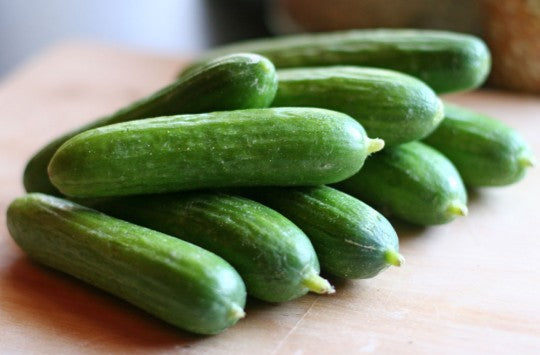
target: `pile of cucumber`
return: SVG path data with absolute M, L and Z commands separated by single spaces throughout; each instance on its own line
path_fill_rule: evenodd
M 502 123 L 478 113 L 442 102 L 437 94 L 476 88 L 485 80 L 490 68 L 490 53 L 482 41 L 472 36 L 436 31 L 402 30 L 360 30 L 345 32 L 303 35 L 253 41 L 217 49 L 184 70 L 175 82 L 152 95 L 50 143 L 30 160 L 23 175 L 27 194 L 10 203 L 7 220 L 11 236 L 30 257 L 109 292 L 182 329 L 201 334 L 219 333 L 243 318 L 246 295 L 270 302 L 285 302 L 310 292 L 333 293 L 334 288 L 319 272 L 345 279 L 372 278 L 389 266 L 402 264 L 397 233 L 382 213 L 419 225 L 442 224 L 467 213 L 467 187 L 498 186 L 517 182 L 533 162 L 532 153 L 518 133 Z

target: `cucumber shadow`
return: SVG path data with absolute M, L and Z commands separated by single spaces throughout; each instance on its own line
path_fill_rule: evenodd
M 484 189 L 467 187 L 468 207 L 470 208 L 483 203 L 486 198 L 485 193 L 486 192 L 482 190 Z
M 406 243 L 424 236 L 426 232 L 429 227 L 425 226 L 417 225 L 395 218 L 389 217 L 388 219 L 398 235 L 400 243 Z
M 361 292 L 367 289 L 364 283 L 367 280 L 361 279 L 344 279 L 324 272 L 321 272 L 321 276 L 329 281 L 334 287 L 336 292 L 334 294 L 322 295 L 310 292 L 305 295 L 293 300 L 279 303 L 272 303 L 256 299 L 252 297 L 248 297 L 246 307 L 246 311 L 247 317 L 260 318 L 262 319 L 270 316 L 276 312 L 286 311 L 287 307 L 291 307 L 293 309 L 298 307 L 302 308 L 302 305 L 310 304 L 317 299 L 322 303 L 325 302 L 333 302 L 332 298 L 337 297 L 342 297 L 343 294 L 354 292 L 356 298 Z
M 36 263 L 22 255 L 13 261 L 3 276 L 3 293 L 8 293 L 16 305 L 10 308 L 10 315 L 15 318 L 14 322 L 38 329 L 54 330 L 54 334 L 61 334 L 61 338 L 71 338 L 76 343 L 89 348 L 96 346 L 101 349 L 105 346 L 112 351 L 138 351 L 169 350 L 183 348 L 188 348 L 208 337 L 197 335 L 180 330 L 153 317 L 125 302 L 70 276 Z

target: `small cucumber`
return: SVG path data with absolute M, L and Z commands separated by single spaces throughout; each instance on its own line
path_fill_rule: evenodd
M 201 248 L 173 237 L 104 215 L 96 211 L 62 199 L 35 193 L 15 199 L 9 206 L 7 216 L 8 228 L 14 240 L 30 257 L 43 264 L 71 275 L 121 298 L 157 317 L 179 328 L 202 334 L 216 334 L 234 324 L 243 316 L 246 295 L 244 283 L 233 267 L 216 255 Z
M 425 225 L 441 224 L 449 222 L 458 216 L 467 214 L 467 194 L 460 176 L 456 169 L 447 158 L 437 151 L 420 142 L 412 142 L 388 149 L 368 159 L 359 173 L 337 185 L 338 189 L 364 200 L 379 209 L 414 224 Z
M 424 141 L 447 156 L 457 168 L 465 184 L 474 187 L 507 185 L 519 181 L 525 174 L 528 167 L 534 165 L 533 154 L 525 141 L 516 131 L 499 121 L 481 114 L 458 106 L 445 103 L 445 117 L 440 126 L 429 136 Z
M 310 290 L 319 293 L 330 293 L 334 290 L 327 281 L 319 276 L 319 263 L 312 245 L 304 233 L 290 221 L 278 213 L 254 201 L 244 198 L 231 195 L 215 193 L 189 193 L 181 195 L 155 195 L 110 199 L 106 199 L 93 207 L 120 218 L 178 237 L 215 253 L 231 263 L 239 273 L 246 284 L 248 294 L 265 301 L 274 302 L 283 302 L 302 296 Z
M 304 231 L 310 239 L 316 251 L 320 261 L 322 270 L 336 276 L 349 279 L 373 277 L 390 265 L 399 266 L 403 260 L 398 252 L 399 246 L 398 237 L 388 220 L 375 210 L 359 200 L 349 195 L 327 186 L 317 187 L 285 188 L 268 188 L 256 189 L 247 192 L 248 196 L 252 197 L 281 213 Z
M 75 136 L 58 149 L 49 166 L 49 173 L 52 182 L 61 192 L 69 196 L 80 197 L 114 196 L 166 192 L 214 187 L 276 185 L 316 185 L 340 181 L 356 173 L 369 153 L 381 149 L 384 144 L 381 140 L 367 138 L 361 125 L 347 115 L 333 111 L 310 108 L 272 108 L 218 112 L 193 115 L 183 115 L 128 122 L 90 130 Z
M 316 107 L 334 110 L 348 114 L 362 124 L 369 136 L 382 138 L 387 146 L 399 144 L 422 138 L 434 130 L 443 118 L 443 105 L 431 88 L 416 78 L 390 70 L 345 66 L 289 69 L 278 70 L 278 90 L 272 106 L 303 106 Z
M 369 29 L 313 34 L 304 34 L 254 40 L 233 44 L 218 48 L 210 52 L 186 70 L 186 74 L 210 58 L 227 53 L 242 52 L 254 52 L 265 56 L 271 60 L 277 68 L 347 65 L 353 65 L 384 68 L 406 73 L 421 79 L 439 93 L 473 89 L 482 84 L 488 75 L 491 64 L 490 51 L 482 40 L 473 36 L 450 32 L 427 30 L 393 29 Z
M 277 79 L 273 64 L 261 56 L 252 54 L 236 54 L 220 57 L 212 60 L 196 70 L 148 97 L 140 100 L 108 116 L 104 117 L 81 128 L 58 138 L 50 143 L 33 156 L 26 166 L 23 179 L 26 192 L 40 192 L 57 195 L 59 191 L 51 184 L 47 174 L 47 167 L 56 150 L 68 139 L 86 130 L 111 124 L 145 118 L 177 114 L 266 107 L 270 105 L 277 89 Z

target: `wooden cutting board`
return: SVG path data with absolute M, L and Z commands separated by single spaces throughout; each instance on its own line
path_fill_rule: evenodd
M 523 181 L 511 187 L 473 191 L 470 197 L 470 215 L 443 226 L 420 228 L 397 225 L 402 251 L 408 262 L 401 268 L 393 268 L 370 280 L 344 281 L 334 280 L 338 292 L 331 296 L 310 295 L 285 304 L 273 305 L 249 299 L 246 317 L 232 328 L 217 336 L 201 337 L 177 330 L 117 299 L 67 276 L 30 262 L 12 241 L 5 226 L 5 210 L 12 199 L 23 194 L 21 178 L 25 162 L 41 146 L 59 134 L 118 108 L 161 87 L 172 80 L 184 61 L 178 58 L 168 58 L 93 45 L 71 43 L 52 48 L 0 82 L 0 113 L 3 127 L 0 131 L 0 202 L 2 210 L 0 225 L 0 353 L 97 353 L 106 352 L 129 353 L 233 353 L 238 354 L 401 353 L 418 354 L 509 353 L 538 353 L 540 349 L 540 235 L 539 225 L 540 171 L 533 168 Z M 498 117 L 519 130 L 532 145 L 534 151 L 540 156 L 540 98 L 486 91 L 451 96 L 447 99 Z

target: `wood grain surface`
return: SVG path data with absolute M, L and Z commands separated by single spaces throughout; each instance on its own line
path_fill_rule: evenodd
M 183 62 L 178 58 L 166 58 L 96 45 L 71 43 L 57 46 L 27 63 L 0 83 L 1 144 L 0 185 L 0 353 L 52 353 L 56 354 L 111 353 L 305 354 L 346 353 L 465 354 L 540 353 L 540 233 L 539 228 L 540 170 L 535 168 L 518 184 L 504 188 L 470 191 L 470 215 L 444 226 L 420 228 L 397 224 L 402 252 L 408 261 L 403 267 L 390 269 L 372 280 L 345 281 L 333 280 L 338 291 L 332 296 L 310 295 L 286 304 L 274 305 L 248 300 L 246 319 L 218 336 L 201 337 L 177 330 L 121 301 L 72 278 L 29 261 L 11 239 L 5 225 L 5 210 L 12 199 L 23 194 L 21 178 L 25 162 L 39 148 L 54 137 L 147 94 L 172 80 Z M 452 96 L 448 99 L 498 117 L 520 131 L 540 156 L 540 98 L 498 92 L 480 91 Z

